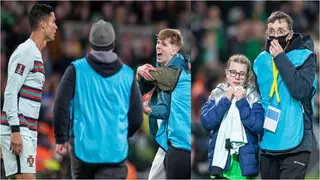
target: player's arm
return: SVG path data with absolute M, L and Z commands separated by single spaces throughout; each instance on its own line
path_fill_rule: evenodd
M 135 132 L 139 129 L 143 121 L 143 112 L 142 99 L 140 91 L 137 84 L 136 80 L 134 80 L 131 88 L 130 101 L 130 106 L 128 114 L 128 120 L 129 124 L 128 129 L 128 137 L 129 137 L 133 136 Z
M 58 88 L 54 105 L 53 114 L 54 130 L 56 142 L 56 144 L 63 144 L 67 142 L 68 140 L 68 133 L 70 118 L 69 119 L 70 101 L 73 99 L 75 90 L 75 84 L 76 74 L 75 69 L 73 65 L 70 65 L 65 72 L 61 80 Z
M 19 127 L 18 108 L 18 94 L 28 75 L 31 70 L 32 70 L 33 66 L 33 57 L 31 57 L 26 53 L 22 53 L 22 52 L 14 55 L 9 63 L 8 72 L 8 76 L 6 88 L 4 94 L 4 109 L 3 109 L 7 115 L 8 122 L 11 128 L 12 133 L 13 132 L 18 132 L 20 131 Z

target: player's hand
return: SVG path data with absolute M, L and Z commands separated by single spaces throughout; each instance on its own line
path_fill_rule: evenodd
M 22 140 L 20 133 L 21 132 L 14 132 L 11 134 L 10 143 L 10 148 L 11 152 L 15 155 L 19 155 L 22 151 L 23 147 Z
M 269 48 L 270 54 L 274 57 L 275 57 L 282 52 L 283 52 L 283 49 L 280 45 L 278 41 L 278 40 L 275 39 L 271 41 L 270 50 Z
M 245 97 L 246 97 L 246 90 L 242 87 L 240 87 L 236 89 L 234 95 L 235 96 L 237 101 Z
M 144 101 L 143 104 L 144 113 L 148 114 L 148 112 L 149 114 L 152 110 L 149 105 L 150 101 L 146 100 L 148 101 Z
M 146 65 L 140 66 L 137 68 L 137 77 L 136 75 L 137 80 L 140 80 L 142 76 L 145 80 L 151 81 L 154 80 L 154 79 L 149 72 L 150 71 L 157 71 L 157 69 L 156 68 L 149 64 L 144 64 Z
M 229 86 L 226 91 L 226 97 L 231 101 L 233 97 L 234 93 L 234 88 L 230 86 Z
M 56 144 L 56 152 L 61 155 L 66 155 L 67 153 L 67 149 L 68 143 L 63 143 L 65 144 Z

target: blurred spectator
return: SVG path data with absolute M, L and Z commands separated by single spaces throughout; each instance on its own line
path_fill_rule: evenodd
M 292 18 L 294 23 L 293 22 L 293 27 L 294 31 L 299 32 L 305 32 L 307 30 L 309 23 L 306 16 L 304 12 L 305 7 L 304 6 L 304 2 L 300 1 L 292 1 L 291 4 L 291 10 L 289 14 Z
M 112 19 L 113 13 L 113 4 L 108 2 L 104 2 L 102 6 L 102 10 L 101 10 L 103 15 L 103 19 L 110 22 L 115 21 Z

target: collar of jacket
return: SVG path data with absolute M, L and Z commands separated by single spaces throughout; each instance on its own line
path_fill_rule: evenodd
M 215 100 L 213 101 L 217 102 L 223 97 L 226 95 L 226 91 L 228 87 L 228 84 L 224 83 L 219 83 L 216 88 L 212 90 L 210 96 L 209 95 L 209 100 Z M 255 86 L 250 85 L 245 89 L 247 90 L 246 97 L 250 105 L 254 104 L 255 103 L 260 103 L 260 93 L 259 95 L 258 91 Z

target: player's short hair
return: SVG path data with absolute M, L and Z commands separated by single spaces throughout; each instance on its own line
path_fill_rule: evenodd
M 249 83 L 252 76 L 251 63 L 248 58 L 244 55 L 240 54 L 234 54 L 236 55 L 232 55 L 229 59 L 227 63 L 227 65 L 226 69 L 229 69 L 231 62 L 234 62 L 242 64 L 246 64 L 247 66 L 247 79 L 245 85 L 245 87 Z
M 49 17 L 51 12 L 53 12 L 53 10 L 52 6 L 45 4 L 41 3 L 37 3 L 39 4 L 34 5 L 30 11 L 29 14 L 29 24 L 32 31 L 33 31 L 38 28 L 41 20 L 45 20 Z
M 157 34 L 157 38 L 160 40 L 164 40 L 168 38 L 170 38 L 170 43 L 175 45 L 180 49 L 183 45 L 183 38 L 181 34 L 180 30 L 176 29 L 173 29 L 167 28 L 162 30 L 158 33 L 160 34 Z
M 293 24 L 293 21 L 291 17 L 287 14 L 281 11 L 276 11 L 272 13 L 268 18 L 266 22 L 267 24 L 269 23 L 273 23 L 277 20 L 281 21 L 279 20 L 283 19 L 287 22 L 288 26 L 289 31 L 290 30 L 294 29 L 292 28 Z

